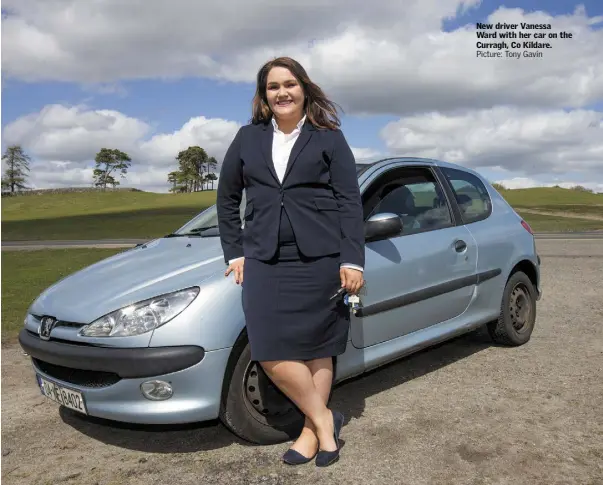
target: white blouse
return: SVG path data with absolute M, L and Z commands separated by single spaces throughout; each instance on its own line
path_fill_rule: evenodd
M 289 134 L 284 134 L 279 128 L 273 116 L 272 123 L 274 130 L 272 149 L 272 157 L 274 167 L 280 182 L 282 183 L 287 166 L 290 154 L 295 143 L 301 133 L 302 127 L 306 119 L 305 115 L 298 123 L 293 131 Z

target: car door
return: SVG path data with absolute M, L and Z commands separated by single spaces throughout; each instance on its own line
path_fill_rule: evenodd
M 352 345 L 360 349 L 409 334 L 453 318 L 463 313 L 470 303 L 475 287 L 477 247 L 469 231 L 455 218 L 448 198 L 436 174 L 431 167 L 420 166 L 389 168 L 374 180 L 363 194 L 365 220 L 378 213 L 393 212 L 400 216 L 403 222 L 403 233 L 396 237 L 367 243 L 365 250 L 366 258 L 364 272 L 366 287 L 361 297 L 362 310 L 353 319 L 351 330 Z

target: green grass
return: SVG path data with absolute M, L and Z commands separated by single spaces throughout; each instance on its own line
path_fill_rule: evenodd
M 2 283 L 1 296 L 2 300 L 1 317 L 1 328 L 2 340 L 12 342 L 22 327 L 27 308 L 42 291 L 60 279 L 82 268 L 124 250 L 122 249 L 58 249 L 56 250 L 10 251 L 2 251 Z
M 197 214 L 215 202 L 215 191 L 205 191 L 188 194 L 159 194 L 140 192 L 106 192 L 51 194 L 10 197 L 2 199 L 2 240 L 104 239 L 121 238 L 153 238 L 172 232 L 177 229 Z
M 599 205 L 591 204 L 551 204 L 547 205 L 524 206 L 516 205 L 515 208 L 519 210 L 523 208 L 543 211 L 552 212 L 566 212 L 570 214 L 578 216 L 582 215 L 603 217 L 603 204 Z
M 514 207 L 529 207 L 534 208 L 544 206 L 559 206 L 579 204 L 590 205 L 603 205 L 603 194 L 594 194 L 586 192 L 568 189 L 558 188 L 540 188 L 505 190 L 500 192 L 503 197 Z
M 603 230 L 603 221 L 580 219 L 547 215 L 529 213 L 525 213 L 518 209 L 518 214 L 529 224 L 534 232 L 560 232 L 583 231 L 588 231 Z

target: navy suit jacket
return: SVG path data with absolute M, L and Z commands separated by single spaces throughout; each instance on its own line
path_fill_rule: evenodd
M 285 208 L 293 229 L 299 249 L 305 256 L 316 257 L 340 253 L 340 262 L 364 266 L 364 243 L 363 214 L 354 157 L 341 130 L 318 129 L 306 120 L 292 149 L 282 184 L 277 177 L 272 160 L 273 124 L 249 124 L 239 130 L 226 153 L 220 174 L 217 192 L 217 209 L 221 242 L 226 262 L 240 256 L 268 261 L 275 255 L 277 248 L 281 207 Z M 240 205 L 243 189 L 246 189 L 245 227 L 241 230 Z

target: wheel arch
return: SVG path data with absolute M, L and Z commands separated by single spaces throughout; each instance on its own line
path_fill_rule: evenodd
M 244 325 L 231 349 L 224 374 L 220 399 L 220 409 L 222 410 L 225 405 L 231 378 L 239 356 L 242 351 L 248 342 L 247 328 Z
M 231 378 L 238 359 L 242 351 L 249 341 L 246 327 L 244 325 L 243 328 L 240 332 L 231 349 L 227 364 L 225 369 L 220 398 L 220 410 L 225 405 Z M 335 382 L 335 377 L 337 373 L 338 357 L 332 357 L 333 367 L 333 379 Z
M 529 259 L 525 258 L 516 263 L 512 268 L 507 277 L 507 281 L 511 278 L 514 273 L 520 271 L 526 274 L 534 286 L 534 288 L 538 293 L 539 289 L 539 272 L 535 264 Z

